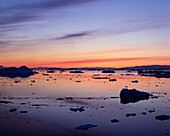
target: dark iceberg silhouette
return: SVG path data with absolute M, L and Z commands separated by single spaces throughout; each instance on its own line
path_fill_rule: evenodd
M 87 130 L 91 128 L 97 127 L 99 125 L 88 124 L 84 124 L 86 125 L 81 125 L 75 128 L 75 129 L 80 130 Z
M 53 70 L 47 70 L 47 73 L 55 73 L 55 71 Z
M 137 102 L 141 100 L 145 100 L 149 99 L 150 95 L 151 97 L 152 95 L 146 92 L 142 92 L 135 89 L 122 89 L 120 93 L 120 97 L 121 103 L 125 104 L 129 103 L 133 103 Z
M 153 76 L 159 78 L 170 78 L 170 71 L 166 71 L 160 70 L 162 71 L 154 70 L 148 70 L 150 71 L 146 70 L 148 71 L 144 70 L 139 70 L 138 73 L 139 75 L 144 76 Z
M 82 71 L 77 70 L 75 71 L 70 71 L 70 73 L 85 73 Z
M 169 120 L 170 118 L 170 116 L 168 115 L 159 115 L 154 118 L 157 120 L 162 120 L 160 121 Z
M 1 69 L 0 70 L 0 76 L 13 78 L 20 77 L 25 78 L 35 74 L 35 72 L 31 69 L 29 69 L 29 68 L 25 66 L 22 66 L 18 68 L 14 67 L 12 67 Z
M 104 73 L 115 73 L 115 71 L 113 70 L 107 69 L 105 69 L 101 72 Z
M 0 69 L 3 69 L 5 67 L 1 66 L 0 65 Z

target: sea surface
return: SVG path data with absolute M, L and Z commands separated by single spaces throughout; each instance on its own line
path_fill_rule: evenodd
M 134 71 L 130 72 L 126 71 L 116 71 L 116 73 L 111 74 L 105 73 L 101 73 L 101 71 L 84 71 L 84 73 L 69 73 L 69 71 L 63 72 L 56 71 L 55 73 L 48 73 L 44 70 L 38 70 L 39 74 L 34 75 L 27 78 L 12 78 L 0 77 L 0 136 L 128 136 L 165 136 L 170 135 L 170 120 L 157 120 L 155 117 L 159 115 L 170 115 L 170 79 L 166 78 L 160 78 L 140 76 Z M 119 96 L 120 92 L 123 88 L 134 89 L 150 93 L 157 97 L 144 100 L 135 103 L 121 104 Z M 86 125 L 90 123 L 93 127 L 86 130 L 81 129 L 80 125 Z M 95 77 L 105 77 L 108 79 L 95 79 Z M 109 79 L 115 79 L 118 81 L 109 81 Z M 135 115 L 133 116 L 127 116 L 128 113 Z M 138 83 L 133 83 L 134 79 L 138 81 Z M 113 119 L 119 120 L 116 122 L 112 122 Z

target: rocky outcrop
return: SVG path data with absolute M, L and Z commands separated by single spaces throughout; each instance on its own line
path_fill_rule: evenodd
M 150 98 L 151 95 L 152 97 L 152 95 L 146 92 L 142 92 L 135 89 L 122 89 L 120 93 L 120 95 L 121 103 L 125 104 L 129 103 L 133 103 L 137 102 L 141 100 L 146 100 Z

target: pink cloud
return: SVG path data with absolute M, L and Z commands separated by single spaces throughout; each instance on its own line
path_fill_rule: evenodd
M 71 65 L 77 64 L 81 64 L 96 63 L 100 63 L 111 62 L 115 62 L 130 61 L 141 61 L 141 63 L 146 61 L 165 61 L 170 60 L 170 57 L 160 57 L 156 56 L 158 57 L 138 57 L 122 58 L 109 58 L 93 59 L 87 59 L 75 60 L 61 61 L 53 63 L 53 64 L 60 65 L 66 65 L 66 64 L 70 65 L 73 64 Z

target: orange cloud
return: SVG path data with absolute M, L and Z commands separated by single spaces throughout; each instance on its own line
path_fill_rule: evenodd
M 26 65 L 30 67 L 37 67 L 41 66 L 54 67 L 122 67 L 140 65 L 150 65 L 154 64 L 163 65 L 170 65 L 170 57 L 168 56 L 163 57 L 159 56 L 155 57 L 131 57 L 113 58 L 104 58 L 86 59 L 76 59 L 59 61 L 55 61 L 55 59 L 49 59 L 45 60 L 39 59 L 35 60 L 31 59 L 17 60 L 19 61 L 14 60 L 8 61 L 1 61 L 1 65 L 8 66 L 17 66 Z
M 166 61 L 166 63 L 170 64 L 170 57 L 133 57 L 131 58 L 110 58 L 94 59 L 90 59 L 74 60 L 64 61 L 56 62 L 52 64 L 51 63 L 48 65 L 55 65 L 63 67 L 69 67 L 86 66 L 97 66 L 95 67 L 100 66 L 106 67 L 110 66 L 114 67 L 117 66 L 115 67 L 125 66 L 129 66 L 137 64 L 143 65 L 146 64 L 162 64 L 162 62 Z

